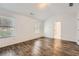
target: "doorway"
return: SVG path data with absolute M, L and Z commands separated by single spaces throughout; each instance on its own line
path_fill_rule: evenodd
M 54 23 L 54 38 L 57 39 L 61 39 L 61 21 L 58 21 Z

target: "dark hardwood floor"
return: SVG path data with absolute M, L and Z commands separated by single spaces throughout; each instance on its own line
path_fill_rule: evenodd
M 79 56 L 79 47 L 76 43 L 68 41 L 54 39 L 44 38 L 40 38 L 38 39 L 32 40 L 17 44 L 9 46 L 2 48 L 0 48 L 0 56 Z

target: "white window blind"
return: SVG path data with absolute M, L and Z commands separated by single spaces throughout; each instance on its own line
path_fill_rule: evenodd
M 4 38 L 8 37 L 15 36 L 14 33 L 15 35 L 15 19 L 11 17 L 1 16 L 0 17 L 0 38 Z

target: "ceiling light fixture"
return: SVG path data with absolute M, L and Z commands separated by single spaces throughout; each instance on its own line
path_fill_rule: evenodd
M 32 13 L 31 11 L 30 15 L 34 15 L 33 11 Z
M 39 9 L 43 9 L 47 8 L 48 4 L 46 3 L 40 3 L 35 6 Z

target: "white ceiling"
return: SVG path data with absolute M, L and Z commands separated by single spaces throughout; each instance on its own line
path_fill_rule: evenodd
M 69 7 L 69 4 L 67 3 L 52 3 L 48 4 L 48 7 L 44 9 L 39 9 L 34 6 L 38 5 L 35 3 L 1 3 L 0 6 L 0 10 L 3 9 L 5 9 L 6 13 L 8 11 L 15 13 L 18 13 L 23 15 L 30 16 L 37 19 L 41 20 L 45 20 L 51 17 L 55 16 L 59 16 L 60 14 L 60 16 L 64 15 L 68 15 L 73 16 L 71 15 L 76 15 L 78 11 L 78 8 L 79 4 L 74 3 L 74 6 L 73 7 Z

